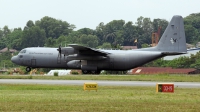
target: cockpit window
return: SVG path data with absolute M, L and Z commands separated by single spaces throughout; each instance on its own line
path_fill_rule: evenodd
M 26 50 L 21 50 L 20 53 L 26 53 Z

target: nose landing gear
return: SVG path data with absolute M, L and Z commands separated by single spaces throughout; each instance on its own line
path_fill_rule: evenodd
M 82 73 L 85 74 L 100 74 L 101 70 L 90 70 L 92 71 L 88 70 L 82 70 Z

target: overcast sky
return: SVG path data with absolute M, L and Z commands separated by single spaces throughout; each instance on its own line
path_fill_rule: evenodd
M 6 24 L 11 29 L 20 27 L 24 28 L 28 20 L 36 21 L 41 19 L 42 17 L 47 16 L 62 20 L 62 21 L 66 21 L 71 24 L 73 24 L 77 27 L 76 30 L 82 28 L 88 28 L 95 29 L 97 25 L 101 22 L 107 23 L 113 20 L 118 20 L 122 19 L 126 21 L 126 22 L 131 21 L 134 23 L 136 22 L 138 17 L 142 16 L 144 17 L 148 17 L 152 20 L 156 18 L 165 19 L 169 21 L 173 15 L 181 15 L 185 17 L 192 13 L 200 13 L 200 0 L 0 0 L 0 28 L 3 28 Z

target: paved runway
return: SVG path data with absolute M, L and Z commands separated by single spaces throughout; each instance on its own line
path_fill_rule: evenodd
M 176 86 L 174 87 L 192 88 L 200 88 L 200 83 L 198 82 L 158 82 L 142 81 L 111 81 L 89 80 L 43 80 L 27 79 L 0 79 L 0 85 L 1 83 L 12 84 L 49 84 L 66 85 L 82 85 L 86 82 L 95 82 L 99 85 L 102 86 L 100 85 L 107 86 L 156 86 L 156 83 L 172 83 Z

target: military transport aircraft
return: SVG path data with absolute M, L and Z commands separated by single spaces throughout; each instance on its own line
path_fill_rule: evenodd
M 186 47 L 186 43 L 183 19 L 181 16 L 175 15 L 171 20 L 161 38 L 157 46 L 153 47 L 133 50 L 107 50 L 95 49 L 75 44 L 70 44 L 69 47 L 50 48 L 44 47 L 33 47 L 22 49 L 17 56 L 13 56 L 11 60 L 14 63 L 22 66 L 26 66 L 26 71 L 31 71 L 31 68 L 52 68 L 75 69 L 81 69 L 84 74 L 92 73 L 93 74 L 99 74 L 101 70 L 116 70 L 120 71 L 129 70 L 133 68 L 137 67 L 149 62 L 165 56 L 172 55 L 176 55 L 183 54 L 187 53 Z

